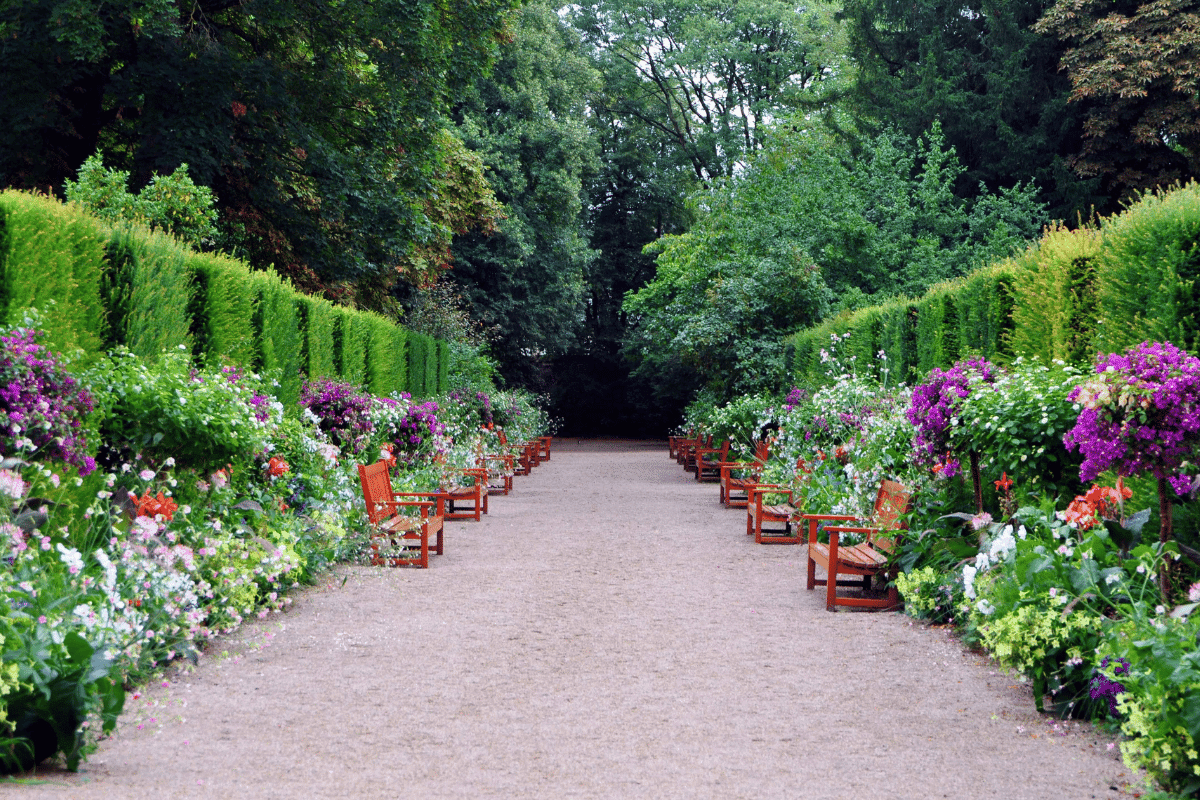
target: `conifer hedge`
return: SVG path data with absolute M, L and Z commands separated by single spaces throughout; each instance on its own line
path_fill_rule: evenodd
M 1200 184 L 1195 183 L 1147 194 L 1118 214 L 1072 230 L 1060 225 L 1048 227 L 1039 241 L 1012 258 L 982 268 L 961 279 L 939 284 L 917 299 L 902 298 L 843 314 L 790 336 L 785 345 L 797 383 L 821 383 L 826 376 L 819 352 L 828 347 L 832 336 L 851 335 L 838 346 L 841 358 L 854 357 L 857 364 L 874 363 L 881 351 L 892 374 L 909 381 L 937 367 L 945 368 L 962 358 L 980 356 L 1002 363 L 1018 355 L 1089 364 L 1097 352 L 1114 352 L 1146 340 L 1170 341 L 1196 354 L 1200 349 Z
M 252 270 L 246 263 L 218 254 L 196 252 L 164 234 L 125 224 L 111 225 L 50 197 L 15 191 L 0 192 L 0 323 L 18 323 L 24 308 L 38 307 L 52 347 L 61 351 L 80 349 L 93 357 L 119 344 L 148 359 L 182 345 L 201 361 L 245 366 L 271 372 L 280 383 L 276 393 L 287 408 L 295 405 L 303 378 L 330 377 L 352 382 L 380 395 L 402 390 L 424 397 L 447 389 L 448 346 L 431 338 L 412 333 L 379 315 L 335 306 L 324 299 L 303 295 L 273 273 Z

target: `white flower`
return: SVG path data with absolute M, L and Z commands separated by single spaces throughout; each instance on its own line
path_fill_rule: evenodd
M 977 573 L 977 569 L 969 564 L 963 567 L 964 593 L 968 599 L 975 599 L 976 595 L 973 584 Z
M 1155 609 L 1155 613 L 1160 616 L 1166 613 L 1166 608 L 1162 605 L 1157 605 Z
M 976 610 L 985 615 L 992 615 L 995 611 L 995 606 L 986 599 L 981 599 L 976 605 Z

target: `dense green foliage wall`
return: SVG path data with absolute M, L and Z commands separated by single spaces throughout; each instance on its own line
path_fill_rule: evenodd
M 42 196 L 8 190 L 0 195 L 0 321 L 18 322 L 24 309 L 39 307 L 52 346 L 59 350 L 81 349 L 92 357 L 118 344 L 151 359 L 167 349 L 182 346 L 202 362 L 234 364 L 264 370 L 276 376 L 276 394 L 289 408 L 296 403 L 303 378 L 330 377 L 349 381 L 383 395 L 403 389 L 421 397 L 447 390 L 447 349 L 441 341 L 412 334 L 377 314 L 338 307 L 322 299 L 303 295 L 273 272 L 253 271 L 243 262 L 221 255 L 194 252 L 170 237 L 125 224 L 111 226 L 85 214 L 79 208 Z M 421 341 L 411 352 L 407 345 L 410 335 Z
M 1018 355 L 1073 362 L 1089 362 L 1098 351 L 1113 352 L 1145 340 L 1168 340 L 1195 353 L 1200 347 L 1200 295 L 1195 288 L 1200 272 L 1200 184 L 1192 183 L 1172 190 L 1147 194 L 1118 214 L 1077 230 L 1052 225 L 1025 253 L 984 268 L 958 280 L 938 284 L 916 300 L 902 299 L 845 313 L 786 339 L 792 373 L 798 382 L 821 382 L 826 372 L 820 356 L 834 337 L 849 335 L 838 348 L 842 358 L 856 356 L 856 365 L 885 365 L 897 379 L 907 380 L 973 355 L 1003 362 Z

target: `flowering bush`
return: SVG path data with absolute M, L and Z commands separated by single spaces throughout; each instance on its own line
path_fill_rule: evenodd
M 351 384 L 336 382 L 324 377 L 303 383 L 300 405 L 314 415 L 320 427 L 328 436 L 332 443 L 349 454 L 356 455 L 364 450 L 374 433 L 374 426 L 371 420 L 372 399 L 370 395 L 360 394 Z
M 997 378 L 995 367 L 983 358 L 957 362 L 950 370 L 933 369 L 927 381 L 914 387 L 907 417 L 916 430 L 913 445 L 917 460 L 931 466 L 946 477 L 951 477 L 959 472 L 959 461 L 953 457 L 952 435 L 959 422 L 959 405 L 982 383 L 992 384 Z
M 1110 469 L 1125 477 L 1147 472 L 1167 481 L 1182 495 L 1192 482 L 1181 470 L 1183 463 L 1192 457 L 1200 438 L 1200 360 L 1168 343 L 1143 343 L 1122 353 L 1098 356 L 1093 378 L 1077 386 L 1068 398 L 1082 406 L 1075 425 L 1063 438 L 1068 449 L 1078 449 L 1085 457 L 1080 469 L 1081 480 L 1090 481 Z
M 1053 493 L 1065 488 L 1070 492 L 1079 486 L 1074 462 L 1063 452 L 1062 437 L 1075 420 L 1076 414 L 1068 397 L 1078 382 L 1079 370 L 1060 363 L 1048 366 L 1035 361 L 1016 360 L 1009 372 L 993 376 L 992 391 L 972 391 L 960 400 L 952 413 L 962 423 L 949 428 L 949 449 L 959 453 L 973 451 L 980 455 L 980 465 L 985 474 L 1004 473 L 1035 493 L 1046 491 Z
M 283 406 L 271 398 L 261 380 L 255 374 L 232 369 L 195 369 L 184 349 L 163 354 L 155 365 L 148 365 L 128 351 L 121 350 L 99 363 L 82 376 L 96 398 L 102 444 L 97 457 L 109 471 L 134 461 L 138 454 L 157 465 L 169 459 L 185 468 L 208 471 L 232 462 L 245 462 L 267 445 L 271 431 L 283 417 Z
M 47 350 L 39 341 L 43 335 L 30 324 L 37 316 L 29 316 L 25 325 L 0 332 L 0 448 L 9 453 L 37 451 L 45 458 L 60 460 L 78 467 L 81 474 L 86 475 L 95 469 L 95 461 L 87 452 L 86 438 L 82 428 L 83 418 L 93 410 L 93 399 Z

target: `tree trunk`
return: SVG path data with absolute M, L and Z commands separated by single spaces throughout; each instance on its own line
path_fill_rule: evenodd
M 1159 582 L 1164 604 L 1170 605 L 1170 574 L 1173 561 L 1168 558 L 1162 546 L 1173 538 L 1173 515 L 1170 494 L 1172 490 L 1166 477 L 1158 477 L 1157 482 L 1161 525 L 1159 538 L 1160 544 L 1160 552 L 1163 558 L 1160 570 Z
M 982 490 L 978 452 L 972 449 L 969 453 L 969 462 L 975 502 L 975 513 L 979 514 L 983 512 L 983 505 Z

